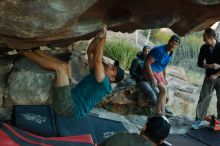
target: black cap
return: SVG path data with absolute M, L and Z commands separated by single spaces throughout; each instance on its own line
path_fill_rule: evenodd
M 150 46 L 146 45 L 142 47 L 144 48 L 142 49 L 150 49 Z
M 114 64 L 115 68 L 116 66 L 117 71 L 116 78 L 115 76 L 115 81 L 116 83 L 121 81 L 122 79 L 123 81 L 124 75 L 124 70 L 123 69 L 119 67 L 119 62 L 117 59 Z
M 145 133 L 148 138 L 154 142 L 158 144 L 160 141 L 165 139 L 169 134 L 171 126 L 168 119 L 164 116 L 152 116 L 154 117 L 149 117 L 148 120 L 147 124 L 145 125 L 147 125 L 147 129 L 146 129 Z
M 142 50 L 146 49 L 151 50 L 151 47 L 147 45 L 145 45 Z
M 179 44 L 180 44 L 180 37 L 176 35 L 175 35 L 171 36 L 171 37 L 169 41 L 174 41 Z

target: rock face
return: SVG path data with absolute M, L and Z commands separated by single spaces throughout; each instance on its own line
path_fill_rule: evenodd
M 50 1 L 48 0 L 44 1 L 12 0 L 5 1 L 0 1 L 0 8 L 1 12 L 0 15 L 1 19 L 0 24 L 0 50 L 3 51 L 9 48 L 28 48 L 37 46 L 52 45 L 67 45 L 79 40 L 83 40 L 91 38 L 95 36 L 104 22 L 108 24 L 108 29 L 114 31 L 131 32 L 137 29 L 149 29 L 165 27 L 169 27 L 177 33 L 183 35 L 189 32 L 203 29 L 208 27 L 220 19 L 219 8 L 220 10 L 220 0 L 186 0 L 182 1 L 176 0 L 158 0 L 150 1 L 142 0 L 138 1 L 126 0 L 84 0 L 83 2 L 80 0 L 67 0 L 63 1 L 57 0 Z
M 8 82 L 5 90 L 4 99 L 4 107 L 11 109 L 12 105 L 16 105 L 16 104 L 20 105 L 31 104 L 44 104 L 46 103 L 48 98 L 50 97 L 52 88 L 52 81 L 54 77 L 53 73 L 43 69 L 41 67 L 34 63 L 24 58 L 20 58 L 15 60 L 15 62 L 9 76 L 8 75 L 7 82 Z

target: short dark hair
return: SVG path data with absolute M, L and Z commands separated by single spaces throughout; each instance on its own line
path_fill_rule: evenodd
M 217 38 L 216 37 L 215 29 L 214 31 L 212 28 L 209 28 L 205 30 L 204 33 L 205 34 L 210 38 L 211 37 Z
M 146 130 L 144 132 L 145 135 L 152 141 L 157 144 L 159 144 L 161 140 L 164 140 L 169 134 L 171 126 L 168 120 L 165 116 L 152 116 L 154 117 L 149 117 L 147 122 L 146 125 Z

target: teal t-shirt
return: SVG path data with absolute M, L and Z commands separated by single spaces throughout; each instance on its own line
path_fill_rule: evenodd
M 101 102 L 105 95 L 111 93 L 112 91 L 111 84 L 108 76 L 106 74 L 105 77 L 101 83 L 98 83 L 96 80 L 95 75 L 93 70 L 91 70 L 89 75 L 88 75 L 81 81 L 77 84 L 75 88 L 73 88 L 71 92 L 72 92 L 74 116 L 78 117 L 82 117 L 88 114 L 93 107 L 97 104 Z

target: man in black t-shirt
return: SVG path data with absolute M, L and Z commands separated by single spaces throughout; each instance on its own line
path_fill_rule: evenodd
M 206 71 L 206 75 L 203 84 L 199 99 L 198 104 L 196 108 L 196 119 L 192 126 L 193 129 L 198 129 L 202 126 L 203 126 L 202 122 L 201 122 L 206 115 L 212 96 L 213 91 L 216 90 L 217 100 L 217 106 L 218 118 L 220 118 L 220 44 L 216 39 L 216 35 L 214 30 L 210 28 L 205 30 L 203 37 L 205 44 L 201 47 L 198 59 L 198 66 L 205 69 Z

